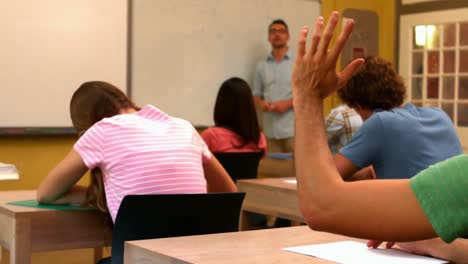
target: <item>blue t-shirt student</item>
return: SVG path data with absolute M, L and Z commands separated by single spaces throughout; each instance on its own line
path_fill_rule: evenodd
M 384 179 L 410 178 L 430 165 L 462 153 L 462 148 L 454 127 L 449 117 L 441 110 L 437 108 L 417 107 L 410 103 L 401 108 L 395 108 L 389 111 L 374 111 L 370 118 L 366 120 L 350 142 L 339 152 L 361 169 L 373 164 L 377 178 Z

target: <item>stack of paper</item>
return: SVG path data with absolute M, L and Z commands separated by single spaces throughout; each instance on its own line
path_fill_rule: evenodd
M 0 161 L 0 180 L 15 180 L 19 179 L 19 176 L 15 165 L 2 163 Z

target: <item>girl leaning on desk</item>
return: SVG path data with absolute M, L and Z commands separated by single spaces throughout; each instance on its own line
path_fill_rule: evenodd
M 82 84 L 72 96 L 70 107 L 71 118 L 74 126 L 78 132 L 79 138 L 67 156 L 50 171 L 37 190 L 37 200 L 42 203 L 63 204 L 82 204 L 88 206 L 95 206 L 103 212 L 108 212 L 114 222 L 120 204 L 124 196 L 131 194 L 168 194 L 222 192 L 237 192 L 237 187 L 215 157 L 211 154 L 206 145 L 192 125 L 184 120 L 172 117 L 151 105 L 147 105 L 142 108 L 136 107 L 123 92 L 111 84 L 104 82 L 94 81 Z M 91 182 L 88 188 L 75 184 L 91 169 Z

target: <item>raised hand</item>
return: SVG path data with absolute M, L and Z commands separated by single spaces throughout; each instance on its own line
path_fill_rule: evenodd
M 352 31 L 354 24 L 354 20 L 348 20 L 337 40 L 335 46 L 329 50 L 329 45 L 334 33 L 339 17 L 338 12 L 333 12 L 326 26 L 325 30 L 323 30 L 324 18 L 320 17 L 316 20 L 312 35 L 310 48 L 306 50 L 307 37 L 310 29 L 306 26 L 302 28 L 299 39 L 295 65 L 292 76 L 292 83 L 294 95 L 294 105 L 308 102 L 308 99 L 323 99 L 345 85 L 359 67 L 365 61 L 362 59 L 357 59 L 352 62 L 341 72 L 337 73 L 336 68 L 337 60 L 347 41 Z

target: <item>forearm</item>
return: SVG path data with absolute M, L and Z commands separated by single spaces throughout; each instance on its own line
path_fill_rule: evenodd
M 50 202 L 50 204 L 67 204 L 80 205 L 84 202 L 86 195 L 87 187 L 78 185 L 76 185 L 72 187 L 72 189 L 67 192 L 61 197 L 58 199 L 54 201 Z
M 298 183 L 298 192 L 301 210 L 306 220 L 311 227 L 316 225 L 315 221 L 320 221 L 319 214 L 323 213 L 323 208 L 330 208 L 329 204 L 334 200 L 332 196 L 335 192 L 337 186 L 342 180 L 336 169 L 334 161 L 328 146 L 322 114 L 322 101 L 317 99 L 313 102 L 305 102 L 295 101 L 295 157 L 296 175 Z
M 438 258 L 444 259 L 454 263 L 468 263 L 468 239 L 458 239 L 449 244 L 445 243 L 440 238 L 436 239 L 430 240 L 432 242 L 427 244 L 427 253 L 432 256 Z
M 372 166 L 368 166 L 356 172 L 350 177 L 345 179 L 347 181 L 351 181 L 366 180 L 375 179 L 376 177 L 374 172 Z

